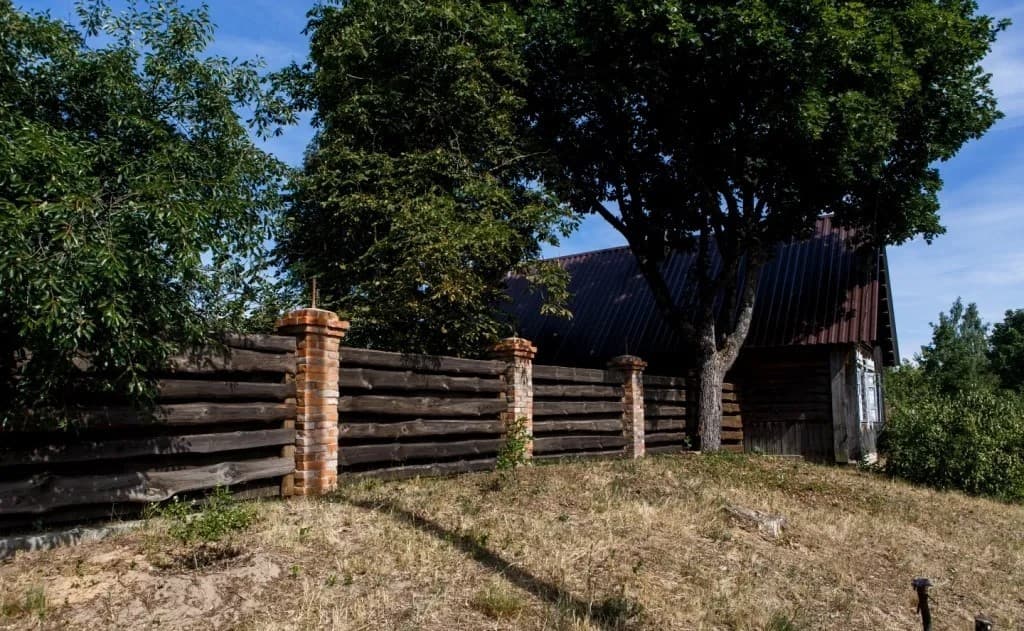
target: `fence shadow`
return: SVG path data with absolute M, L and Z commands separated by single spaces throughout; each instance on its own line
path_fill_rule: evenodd
M 385 514 L 436 538 L 450 543 L 466 555 L 490 570 L 499 574 L 516 586 L 553 605 L 567 610 L 606 631 L 614 631 L 629 628 L 630 618 L 636 615 L 636 611 L 621 599 L 615 597 L 595 602 L 588 602 L 575 596 L 564 588 L 535 576 L 523 568 L 514 564 L 485 546 L 475 537 L 448 529 L 437 522 L 408 510 L 391 499 L 381 498 L 373 501 L 356 499 L 345 495 L 343 490 L 331 498 L 359 508 Z

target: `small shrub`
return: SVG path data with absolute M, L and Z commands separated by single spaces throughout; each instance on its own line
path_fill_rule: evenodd
M 47 601 L 45 591 L 42 586 L 35 586 L 28 589 L 21 598 L 4 595 L 0 598 L 0 617 L 19 617 L 25 615 L 36 615 L 40 619 L 45 618 L 47 610 Z
M 216 487 L 202 506 L 201 512 L 196 513 L 196 508 L 200 507 L 196 501 L 182 502 L 176 499 L 169 504 L 157 510 L 157 514 L 170 520 L 169 534 L 183 544 L 206 543 L 220 542 L 233 533 L 247 529 L 255 520 L 257 514 L 251 505 L 235 500 L 225 487 Z
M 524 607 L 524 602 L 520 595 L 508 588 L 498 584 L 492 584 L 476 592 L 470 602 L 472 607 L 490 618 L 499 619 L 512 618 L 518 616 Z
M 993 496 L 1008 501 L 1024 501 L 1024 401 L 1015 393 L 987 388 L 976 388 L 947 395 L 925 383 L 919 383 L 913 388 L 903 388 L 889 394 L 889 421 L 882 437 L 881 445 L 887 456 L 885 470 L 892 475 L 941 489 L 960 489 L 972 494 Z
M 519 417 L 506 426 L 505 440 L 497 456 L 497 470 L 514 475 L 517 469 L 527 463 L 527 450 L 532 437 L 527 430 L 527 418 Z

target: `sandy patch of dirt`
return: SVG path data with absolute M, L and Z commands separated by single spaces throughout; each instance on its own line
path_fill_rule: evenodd
M 138 536 L 130 535 L 99 544 L 39 553 L 22 554 L 13 562 L 0 567 L 0 591 L 5 599 L 15 605 L 0 622 L 0 628 L 60 628 L 83 629 L 117 628 L 186 630 L 231 627 L 255 608 L 266 586 L 282 574 L 280 564 L 264 552 L 251 550 L 197 569 L 182 562 L 167 563 L 168 555 L 147 554 Z M 28 611 L 17 600 L 30 598 L 36 593 L 35 606 Z M 45 594 L 45 605 L 38 606 L 38 593 Z

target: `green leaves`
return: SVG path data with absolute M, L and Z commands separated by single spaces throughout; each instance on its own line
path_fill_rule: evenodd
M 205 10 L 187 11 L 174 2 L 114 14 L 102 1 L 79 5 L 82 30 L 46 16 L 27 14 L 0 0 L 0 28 L 6 35 L 0 47 L 0 331 L 0 418 L 5 426 L 33 425 L 59 419 L 88 395 L 82 389 L 114 390 L 144 403 L 151 394 L 151 375 L 173 351 L 206 343 L 211 333 L 239 325 L 264 279 L 265 245 L 281 203 L 278 191 L 287 173 L 284 166 L 255 147 L 236 110 L 249 108 L 262 128 L 288 123 L 291 115 L 284 100 L 263 88 L 255 66 L 205 55 L 213 32 Z M 106 35 L 100 47 L 89 46 L 86 35 Z
M 510 271 L 532 268 L 542 243 L 553 243 L 573 226 L 562 208 L 536 187 L 537 157 L 516 128 L 523 102 L 519 94 L 525 74 L 517 47 L 523 30 L 518 17 L 501 4 L 439 0 L 406 0 L 386 3 L 356 0 L 340 7 L 320 6 L 311 14 L 311 62 L 305 67 L 291 67 L 278 78 L 291 89 L 298 103 L 315 109 L 319 130 L 297 182 L 280 253 L 296 280 L 318 277 L 322 303 L 352 318 L 351 344 L 398 350 L 478 356 L 494 339 L 514 332 L 499 316 L 505 278 Z M 548 273 L 537 278 L 561 286 L 552 295 L 564 297 L 564 276 Z

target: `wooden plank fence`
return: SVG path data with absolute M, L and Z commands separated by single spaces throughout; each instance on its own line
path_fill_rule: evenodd
M 452 473 L 494 468 L 504 429 L 500 414 L 506 410 L 505 362 L 405 354 L 364 349 L 345 348 L 341 354 L 339 414 L 339 473 L 359 474 L 369 472 L 382 477 L 398 477 Z
M 533 412 L 534 458 L 541 460 L 571 456 L 621 456 L 627 441 L 623 434 L 622 424 L 623 404 L 623 388 L 622 377 L 613 371 L 537 365 L 533 369 Z
M 294 468 L 295 420 L 295 339 L 281 336 L 231 336 L 224 351 L 172 359 L 170 371 L 159 380 L 155 418 L 123 405 L 84 408 L 77 429 L 45 432 L 0 432 L 0 530 L 14 529 L 40 521 L 51 523 L 77 521 L 93 516 L 134 515 L 144 504 L 224 485 L 250 496 L 288 494 Z
M 336 346 L 348 326 L 326 310 L 307 309 L 291 314 L 281 330 L 291 336 L 231 336 L 223 350 L 176 357 L 159 380 L 156 418 L 121 404 L 83 408 L 79 427 L 71 432 L 0 432 L 0 532 L 43 521 L 50 523 L 137 513 L 145 504 L 225 486 L 246 495 L 321 494 L 335 488 L 337 475 L 403 477 L 493 469 L 504 442 L 506 422 L 526 416 L 532 437 L 531 456 L 539 461 L 570 457 L 639 457 L 646 453 L 678 452 L 697 443 L 686 378 L 641 374 L 645 365 L 639 357 L 616 357 L 606 370 L 531 364 L 536 349 L 527 341 L 512 337 L 497 348 L 501 360 L 481 360 L 396 353 Z M 743 429 L 737 390 L 727 383 L 723 393 L 723 443 L 728 450 L 743 450 Z

